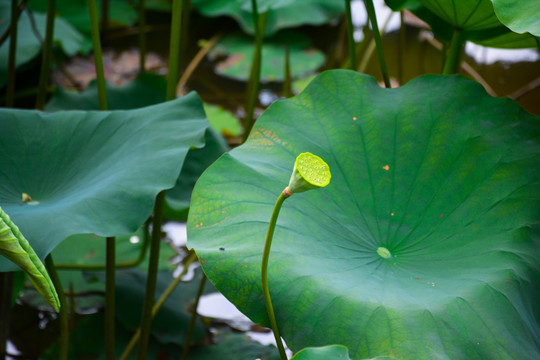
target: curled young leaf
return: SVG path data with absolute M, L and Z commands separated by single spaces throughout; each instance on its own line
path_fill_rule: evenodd
M 19 266 L 28 276 L 30 280 L 37 290 L 53 308 L 58 313 L 60 305 L 58 296 L 55 288 L 43 264 L 37 256 L 32 247 L 6 213 L 0 207 L 0 254 L 4 256 Z

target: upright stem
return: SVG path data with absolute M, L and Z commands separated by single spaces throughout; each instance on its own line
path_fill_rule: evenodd
M 13 287 L 13 272 L 0 272 L 0 319 L 3 319 L 0 323 L 0 358 L 7 358 L 6 354 L 7 344 L 9 337 L 10 321 L 10 317 Z
M 347 31 L 349 51 L 350 67 L 352 70 L 356 71 L 356 50 L 354 38 L 354 30 L 352 21 L 351 4 L 351 0 L 345 0 L 346 17 L 347 27 Z
M 67 303 L 64 291 L 53 261 L 52 254 L 49 254 L 45 259 L 45 265 L 46 269 L 57 292 L 60 303 L 59 319 L 60 323 L 60 335 L 59 358 L 61 360 L 68 360 L 69 340 L 69 321 L 68 314 Z
M 141 334 L 138 351 L 137 360 L 145 360 L 147 357 L 147 353 L 152 315 L 152 308 L 154 303 L 154 299 L 157 279 L 157 275 L 161 237 L 161 229 L 163 214 L 163 210 L 165 191 L 161 191 L 156 198 L 154 209 L 154 214 L 152 226 L 152 233 L 147 280 L 145 298 L 141 320 Z
M 36 110 L 43 110 L 44 108 L 46 98 L 51 56 L 53 39 L 54 30 L 55 8 L 55 0 L 48 0 L 46 31 L 45 40 L 43 46 L 42 59 L 36 104 Z
M 115 271 L 116 273 L 115 264 L 115 245 L 116 241 L 115 237 L 106 237 L 106 280 L 105 327 L 105 354 L 107 360 L 115 360 Z
M 145 2 L 145 0 L 139 0 L 139 35 L 138 33 L 139 40 L 139 53 L 140 57 L 139 66 L 139 73 L 143 73 L 146 71 L 145 67 L 146 45 L 146 34 L 145 29 L 146 25 Z
M 358 67 L 358 72 L 364 73 L 369 61 L 373 53 L 376 48 L 376 44 L 374 38 L 372 37 L 367 44 L 367 45 L 363 51 L 363 56 Z M 393 15 L 391 12 L 385 21 L 381 29 L 384 32 L 391 19 Z
M 366 0 L 364 1 L 366 8 L 372 27 L 373 34 L 377 49 L 382 74 L 386 89 L 391 87 L 390 80 L 385 60 L 382 44 L 381 36 L 378 27 L 375 9 L 373 4 L 373 0 Z
M 168 70 L 167 87 L 166 100 L 173 100 L 176 96 L 176 87 L 179 74 L 179 65 L 180 47 L 182 24 L 182 14 L 185 0 L 173 0 L 172 10 L 171 31 L 169 51 L 169 59 Z
M 11 16 L 10 39 L 8 61 L 8 68 L 6 90 L 6 107 L 10 108 L 14 106 L 15 81 L 16 63 L 16 57 L 17 35 L 18 25 L 17 27 L 19 11 L 18 11 L 17 0 L 11 0 Z
M 182 12 L 181 33 L 180 45 L 180 49 L 179 66 L 181 70 L 185 67 L 188 62 L 187 52 L 189 35 L 190 14 L 191 10 L 191 0 L 184 0 Z
M 275 317 L 268 284 L 268 274 L 267 270 L 272 240 L 278 216 L 284 200 L 290 196 L 282 192 L 279 196 L 274 207 L 269 224 L 263 254 L 261 269 L 262 290 L 266 308 L 270 324 L 273 331 L 277 346 L 282 360 L 287 360 L 287 356 L 281 338 Z
M 450 45 L 446 58 L 443 70 L 443 75 L 449 75 L 456 72 L 457 65 L 460 54 L 461 47 L 462 43 L 461 38 L 461 30 L 455 26 Z
M 285 73 L 284 74 L 283 91 L 283 95 L 287 98 L 293 97 L 292 84 L 290 65 L 290 49 L 289 45 L 286 45 L 285 50 L 285 65 L 284 69 Z
M 196 296 L 192 311 L 191 317 L 187 334 L 183 349 L 182 360 L 187 360 L 188 358 L 190 346 L 194 330 L 197 317 L 197 310 L 201 295 L 202 295 L 206 281 L 206 275 L 203 273 L 199 286 Z
M 98 95 L 100 110 L 107 110 L 107 105 L 106 88 L 104 70 L 100 38 L 99 25 L 98 13 L 97 9 L 96 0 L 89 0 L 88 4 L 89 6 L 89 10 L 91 27 L 91 31 L 93 47 L 97 81 L 98 91 Z
M 260 73 L 262 58 L 262 48 L 267 11 L 260 18 L 258 11 L 257 0 L 251 0 L 252 6 L 252 15 L 255 33 L 254 52 L 251 67 L 250 76 L 247 87 L 247 94 L 246 112 L 244 124 L 243 142 L 247 139 L 255 120 L 254 117 L 254 112 L 257 99 L 260 82 Z

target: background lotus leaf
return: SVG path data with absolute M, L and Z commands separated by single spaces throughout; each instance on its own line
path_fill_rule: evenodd
M 300 1 L 290 0 L 258 0 L 258 10 L 261 15 L 264 11 L 268 11 L 265 29 L 265 34 L 270 35 L 281 29 L 305 25 L 320 25 L 338 17 L 344 12 L 344 2 L 340 0 L 304 0 Z M 205 16 L 213 17 L 218 16 L 229 16 L 235 19 L 244 31 L 250 34 L 254 34 L 253 22 L 251 10 L 251 0 L 191 0 L 193 7 Z
M 297 154 L 308 151 L 326 160 L 332 172 L 332 182 L 325 188 L 292 196 L 285 201 L 276 227 L 269 265 L 269 282 L 278 324 L 288 346 L 294 350 L 333 343 L 346 345 L 353 360 L 383 356 L 401 359 L 540 359 L 540 328 L 538 324 L 540 283 L 538 215 L 540 208 L 540 121 L 510 100 L 490 97 L 479 84 L 458 76 L 422 76 L 397 89 L 381 89 L 373 78 L 353 72 L 340 70 L 322 73 L 298 96 L 272 104 L 256 123 L 247 142 L 216 161 L 200 178 L 193 193 L 188 223 L 188 245 L 196 250 L 207 276 L 222 293 L 255 322 L 268 324 L 260 283 L 260 267 L 265 235 L 276 198 L 287 184 Z M 386 259 L 377 254 L 378 247 L 386 247 L 392 256 Z
M 92 234 L 79 234 L 68 237 L 64 240 L 54 249 L 53 254 L 56 266 L 62 268 L 64 264 L 79 265 L 105 265 L 106 261 L 106 239 Z M 143 246 L 148 246 L 149 238 L 145 245 L 145 232 L 142 227 L 134 233 L 116 237 L 115 251 L 116 257 L 116 264 L 129 263 L 133 262 L 139 258 Z M 173 271 L 177 266 L 170 263 L 170 259 L 179 254 L 177 253 L 169 242 L 161 241 L 159 269 Z M 148 251 L 145 251 L 144 257 L 138 266 L 142 270 L 148 269 Z
M 94 233 L 101 236 L 113 236 L 133 233 L 151 213 L 155 196 L 159 191 L 173 187 L 182 167 L 185 156 L 190 148 L 202 146 L 204 133 L 208 126 L 200 100 L 196 94 L 191 93 L 182 98 L 161 104 L 136 110 L 103 112 L 91 111 L 68 111 L 49 114 L 35 111 L 0 109 L 0 205 L 17 224 L 41 259 L 68 236 L 81 233 Z M 15 269 L 13 264 L 0 258 L 0 272 Z M 32 197 L 34 204 L 21 202 L 21 195 L 24 191 Z
M 310 46 L 310 39 L 304 34 L 290 30 L 280 32 L 273 36 L 265 39 L 262 46 L 261 81 L 265 82 L 272 81 L 283 81 L 285 70 L 285 52 L 288 45 L 290 53 L 290 65 L 291 77 L 298 78 L 312 73 L 322 66 L 325 58 L 322 52 Z M 240 33 L 233 33 L 223 37 L 209 53 L 210 58 L 226 57 L 216 64 L 216 73 L 239 80 L 245 81 L 249 80 L 250 69 L 253 57 L 253 38 Z
M 202 276 L 200 269 L 195 269 L 194 275 L 190 281 L 180 283 L 167 299 L 160 310 L 152 320 L 151 333 L 163 344 L 174 343 L 183 347 L 191 316 L 191 308 L 194 302 Z M 145 271 L 139 269 L 117 270 L 116 279 L 116 318 L 128 329 L 134 331 L 140 326 L 141 311 L 143 307 L 147 276 Z M 158 271 L 155 300 L 164 292 L 174 279 L 170 271 Z M 193 341 L 196 342 L 204 336 L 205 332 L 201 319 L 197 319 Z M 216 291 L 210 282 L 205 282 L 204 294 L 212 293 Z M 94 275 L 105 285 L 105 272 L 95 272 Z
M 16 68 L 27 63 L 33 59 L 39 54 L 42 47 L 41 42 L 32 29 L 30 16 L 26 10 L 20 14 L 18 21 L 17 35 Z M 56 18 L 55 23 L 54 42 L 59 44 L 66 55 L 71 56 L 82 50 L 81 44 L 83 37 L 77 30 L 64 20 L 60 18 Z M 9 37 L 4 41 L 0 47 L 0 87 L 4 86 L 7 80 L 9 47 L 10 40 Z M 10 2 L 4 1 L 0 3 L 0 33 L 4 33 L 10 24 L 11 8 Z M 46 15 L 41 13 L 33 13 L 36 28 L 41 37 L 42 41 L 45 37 Z M 47 2 L 43 2 L 46 10 Z

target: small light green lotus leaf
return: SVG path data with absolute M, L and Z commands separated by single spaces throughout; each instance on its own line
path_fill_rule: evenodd
M 308 152 L 300 154 L 296 159 L 291 177 L 287 188 L 292 193 L 296 193 L 327 186 L 329 184 L 331 177 L 329 166 L 320 157 Z
M 317 347 L 311 347 L 305 348 L 300 351 L 293 356 L 291 360 L 350 360 L 349 353 L 347 347 L 340 345 L 327 345 L 329 346 Z
M 4 256 L 19 266 L 28 276 L 30 280 L 37 290 L 53 308 L 58 313 L 60 304 L 58 296 L 54 286 L 44 266 L 32 248 L 29 243 L 21 233 L 18 227 L 14 224 L 6 213 L 0 207 L 0 254 Z

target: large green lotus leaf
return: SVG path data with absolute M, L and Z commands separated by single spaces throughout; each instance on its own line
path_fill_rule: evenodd
M 35 111 L 0 109 L 0 205 L 9 214 L 41 259 L 70 234 L 93 233 L 102 236 L 117 236 L 134 232 L 151 213 L 155 196 L 160 191 L 173 187 L 182 167 L 184 158 L 191 147 L 200 147 L 208 124 L 199 98 L 194 92 L 182 98 L 161 104 L 136 110 L 103 112 L 93 111 L 68 111 L 49 114 Z M 12 263 L 0 259 L 0 272 L 15 268 Z M 33 202 L 21 202 L 22 192 L 29 194 Z
M 191 193 L 194 185 L 201 173 L 224 152 L 228 150 L 227 141 L 217 132 L 209 128 L 205 134 L 205 146 L 201 149 L 191 149 L 188 153 L 184 166 L 174 188 L 167 191 L 165 210 L 166 217 L 173 219 L 186 220 Z M 162 76 L 145 73 L 137 76 L 133 81 L 121 86 L 106 84 L 108 106 L 110 110 L 132 109 L 155 104 L 165 101 L 166 93 L 166 81 Z M 97 82 L 93 80 L 87 89 L 80 93 L 67 91 L 60 88 L 56 89 L 55 93 L 45 107 L 45 111 L 76 110 L 99 110 Z M 211 126 L 218 125 L 207 115 Z M 231 119 L 228 123 L 221 122 L 221 127 L 228 125 Z M 208 115 L 208 109 L 204 105 L 204 110 Z M 239 127 L 238 121 L 233 118 L 237 125 Z
M 321 25 L 339 17 L 344 12 L 344 1 L 340 0 L 304 0 L 300 1 L 290 0 L 258 0 L 258 10 L 261 14 L 268 10 L 265 28 L 265 35 L 271 35 L 281 29 L 295 27 L 303 25 Z M 253 22 L 251 8 L 251 0 L 192 0 L 191 2 L 194 8 L 204 15 L 209 17 L 224 16 L 229 16 L 235 19 L 244 31 L 250 34 L 254 34 Z
M 285 59 L 286 47 L 289 46 L 290 56 L 290 71 L 293 78 L 303 77 L 317 70 L 324 62 L 324 53 L 311 47 L 309 38 L 302 33 L 291 31 L 283 31 L 265 40 L 262 48 L 261 81 L 265 82 L 272 81 L 282 81 L 285 73 Z M 248 80 L 253 56 L 253 38 L 240 33 L 225 35 L 209 53 L 210 57 L 226 57 L 216 65 L 216 72 L 225 76 L 244 81 Z
M 188 222 L 188 245 L 196 250 L 207 276 L 224 295 L 255 322 L 268 324 L 260 283 L 260 268 L 266 230 L 276 198 L 288 183 L 297 154 L 313 152 L 327 162 L 333 175 L 328 187 L 294 195 L 285 201 L 276 227 L 269 265 L 269 283 L 278 324 L 288 346 L 293 350 L 333 343 L 346 345 L 353 359 L 387 356 L 402 359 L 540 359 L 540 329 L 538 323 L 540 287 L 540 239 L 538 230 L 540 175 L 540 121 L 510 100 L 489 97 L 480 85 L 462 77 L 422 76 L 397 89 L 381 89 L 373 78 L 350 71 L 338 70 L 321 73 L 301 95 L 272 104 L 256 123 L 246 143 L 220 158 L 201 176 L 194 190 Z M 384 252 L 379 247 L 386 247 L 391 256 L 383 259 Z
M 209 128 L 205 134 L 205 146 L 201 149 L 191 149 L 188 153 L 185 164 L 174 188 L 167 191 L 165 211 L 166 217 L 173 219 L 186 220 L 191 193 L 194 185 L 201 173 L 224 152 L 228 150 L 225 138 L 215 131 Z M 165 101 L 166 93 L 166 81 L 162 76 L 145 73 L 137 76 L 133 81 L 121 86 L 115 86 L 107 83 L 107 99 L 109 110 L 132 109 L 155 104 Z M 45 107 L 45 111 L 76 110 L 99 110 L 97 82 L 93 80 L 87 89 L 80 93 L 67 91 L 60 88 L 56 89 L 55 93 Z M 205 105 L 205 113 L 209 113 Z M 209 124 L 213 126 L 211 119 Z
M 501 22 L 515 32 L 520 33 L 528 32 L 536 36 L 540 36 L 540 23 L 539 19 L 540 13 L 540 1 L 501 0 L 492 0 L 495 12 Z
M 26 11 L 19 16 L 17 34 L 16 66 L 18 67 L 27 63 L 34 58 L 40 53 L 42 46 L 40 41 L 36 36 L 32 28 L 30 19 Z M 54 42 L 59 44 L 66 55 L 71 56 L 75 54 L 81 50 L 82 35 L 66 21 L 60 18 L 56 18 L 55 23 Z M 8 38 L 0 47 L 0 87 L 4 86 L 7 80 L 9 48 L 10 39 Z M 10 24 L 11 8 L 10 2 L 4 1 L 0 3 L 0 33 L 4 33 Z M 41 38 L 45 39 L 46 15 L 41 13 L 33 13 L 36 29 L 41 34 Z M 45 8 L 45 12 L 47 2 L 44 0 Z

